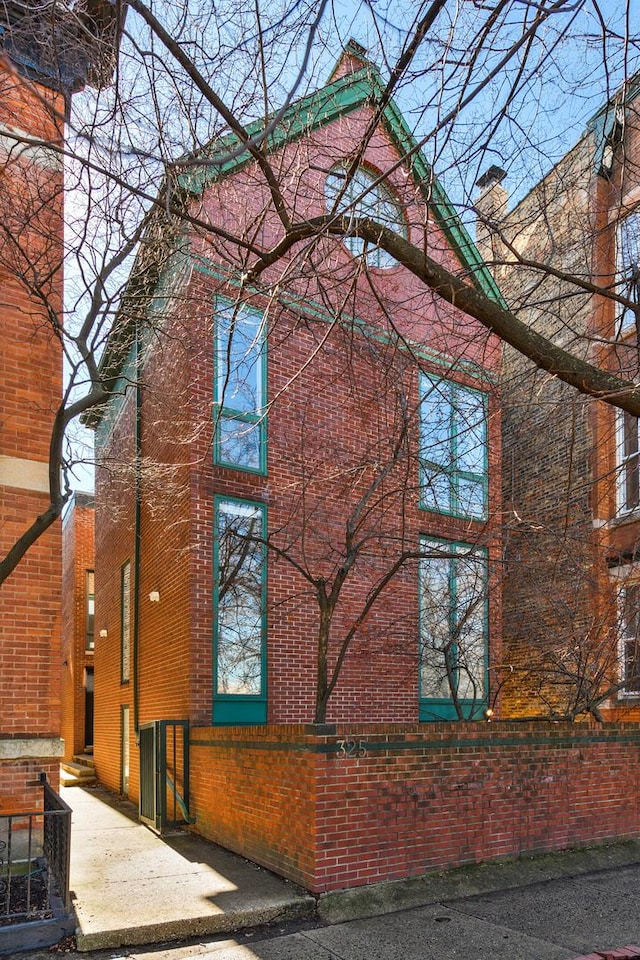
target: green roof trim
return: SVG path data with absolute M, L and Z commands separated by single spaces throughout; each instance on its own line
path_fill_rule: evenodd
M 480 364 L 468 359 L 456 357 L 430 350 L 420 343 L 406 338 L 394 337 L 363 318 L 342 311 L 339 318 L 343 324 L 359 331 L 362 335 L 376 339 L 381 343 L 390 343 L 397 339 L 399 349 L 410 352 L 419 360 L 426 362 L 432 367 L 443 369 L 450 373 L 457 371 L 480 382 L 496 383 L 499 377 Z M 282 307 L 310 320 L 325 323 L 334 323 L 338 318 L 320 304 L 287 291 L 280 290 L 277 298 Z M 236 273 L 201 256 L 192 260 L 194 270 L 240 289 L 243 285 Z M 248 292 L 260 296 L 265 296 L 265 292 L 257 285 L 249 288 Z
M 505 307 L 505 302 L 491 273 L 482 259 L 478 250 L 423 153 L 394 101 L 390 99 L 381 114 L 381 120 L 400 156 L 407 165 L 426 202 L 434 212 L 435 218 L 461 263 L 468 271 L 475 284 L 487 296 Z M 268 151 L 275 151 L 366 105 L 374 107 L 381 99 L 385 89 L 379 70 L 369 63 L 363 69 L 341 77 L 289 106 L 267 138 Z M 216 167 L 210 166 L 183 173 L 179 178 L 179 185 L 192 194 L 200 195 L 208 183 L 219 180 L 255 161 L 248 150 Z M 241 144 L 235 134 L 230 134 L 201 151 L 204 156 L 237 148 Z M 257 138 L 265 127 L 264 121 L 255 121 L 246 128 L 250 138 Z

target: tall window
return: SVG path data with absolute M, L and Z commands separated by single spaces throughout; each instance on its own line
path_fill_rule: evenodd
M 640 304 L 640 210 L 636 210 L 618 222 L 616 240 L 616 256 L 617 292 L 630 300 L 635 304 Z M 619 329 L 623 332 L 634 328 L 636 321 L 636 314 L 632 308 L 620 306 L 618 314 Z
M 457 706 L 465 719 L 475 717 L 486 704 L 487 639 L 487 559 L 485 550 L 465 544 L 422 538 L 421 543 L 422 558 L 419 565 L 420 655 L 420 716 L 422 720 L 454 718 L 460 716 Z
M 265 400 L 266 362 L 263 314 L 245 306 L 220 300 L 216 302 L 215 319 L 215 410 L 216 428 L 214 457 L 216 463 L 260 473 L 266 472 L 266 425 Z
M 219 498 L 216 502 L 215 511 L 214 578 L 214 625 L 215 675 L 214 722 L 242 722 L 253 723 L 266 721 L 265 659 L 266 655 L 266 583 L 265 510 L 263 506 L 240 500 Z
M 94 650 L 95 643 L 94 638 L 94 622 L 95 600 L 95 576 L 93 570 L 87 570 L 85 577 L 85 605 L 86 630 L 85 635 L 86 639 L 84 648 L 88 651 Z
M 453 382 L 421 374 L 420 381 L 421 400 L 420 423 L 420 501 L 423 508 L 437 512 L 479 519 L 484 519 L 487 514 L 487 402 L 485 393 L 464 387 Z
M 131 642 L 131 564 L 128 560 L 121 568 L 121 595 L 120 602 L 121 624 L 121 682 L 125 683 L 130 680 Z
M 620 592 L 620 650 L 622 694 L 640 696 L 640 582 L 626 585 Z
M 617 482 L 618 508 L 623 511 L 631 511 L 640 505 L 640 487 L 639 464 L 640 447 L 639 442 L 639 419 L 621 410 L 618 414 L 617 459 L 618 473 Z

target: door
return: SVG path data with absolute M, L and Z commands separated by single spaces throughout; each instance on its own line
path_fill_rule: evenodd
M 85 668 L 84 688 L 85 690 L 85 707 L 84 742 L 85 748 L 93 747 L 94 734 L 93 730 L 94 724 L 94 670 L 93 665 Z

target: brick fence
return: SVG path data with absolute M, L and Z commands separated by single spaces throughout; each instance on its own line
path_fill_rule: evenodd
M 364 724 L 317 727 L 302 725 L 192 729 L 191 736 L 192 813 L 197 816 L 197 832 L 318 893 L 387 880 L 406 878 L 460 865 L 523 856 L 640 836 L 640 724 L 499 723 L 485 724 Z

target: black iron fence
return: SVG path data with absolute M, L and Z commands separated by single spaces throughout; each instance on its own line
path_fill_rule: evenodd
M 189 813 L 189 720 L 160 720 L 141 724 L 139 732 L 140 760 L 140 819 L 160 832 L 167 829 L 194 822 Z
M 71 810 L 51 787 L 42 774 L 43 810 L 0 815 L 0 926 L 31 920 L 49 919 L 70 910 L 69 875 L 71 828 Z

